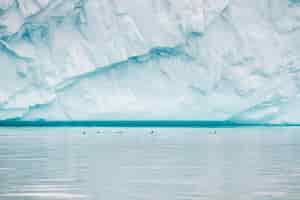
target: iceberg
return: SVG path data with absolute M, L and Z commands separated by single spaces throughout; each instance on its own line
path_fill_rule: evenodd
M 0 0 L 0 120 L 18 119 L 23 120 L 103 120 L 159 119 L 224 120 L 269 123 L 300 123 L 300 1 L 296 0 L 112 0 Z

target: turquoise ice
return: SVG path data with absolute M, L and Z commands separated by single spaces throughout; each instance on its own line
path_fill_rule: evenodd
M 299 77 L 300 61 L 300 6 L 299 1 L 293 0 L 168 0 L 39 0 L 0 0 L 0 119 L 44 120 L 95 120 L 166 119 L 229 120 L 253 122 L 284 123 L 299 123 L 300 115 L 299 95 L 300 91 Z

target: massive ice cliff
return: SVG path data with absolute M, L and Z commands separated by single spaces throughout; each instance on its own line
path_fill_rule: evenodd
M 300 122 L 300 0 L 295 0 L 0 0 L 0 119 L 44 120 L 92 120 L 115 119 L 187 119 L 210 120 L 231 120 L 251 122 L 292 123 Z

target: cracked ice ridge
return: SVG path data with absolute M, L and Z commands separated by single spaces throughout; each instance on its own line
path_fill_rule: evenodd
M 299 123 L 300 111 L 299 99 L 300 89 L 300 2 L 295 0 L 114 0 L 0 0 L 0 119 L 44 120 L 92 120 L 115 119 L 171 119 L 230 120 L 251 122 L 292 123 Z

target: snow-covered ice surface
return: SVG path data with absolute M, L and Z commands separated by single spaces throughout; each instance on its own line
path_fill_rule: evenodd
M 44 120 L 93 120 L 116 119 L 172 119 L 231 120 L 253 122 L 284 123 L 300 123 L 300 1 L 296 0 L 0 0 L 0 119 Z
M 0 128 L 0 200 L 7 200 L 118 200 L 130 200 L 134 199 L 153 200 L 226 200 L 230 199 L 247 200 L 299 200 L 300 192 L 300 139 L 299 128 L 251 128 L 217 129 L 217 135 L 209 134 L 214 130 L 208 129 L 153 129 L 155 134 L 151 134 L 151 129 L 85 128 L 34 128 L 22 129 Z M 86 130 L 85 136 L 81 133 Z

